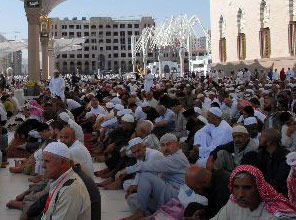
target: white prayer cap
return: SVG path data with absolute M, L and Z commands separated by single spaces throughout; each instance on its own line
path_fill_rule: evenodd
M 137 93 L 136 92 L 132 92 L 129 94 L 133 95 L 137 95 Z
M 128 144 L 129 144 L 128 147 L 130 149 L 134 146 L 138 144 L 140 144 L 144 141 L 139 137 L 137 137 L 132 139 L 131 139 Z
M 129 123 L 133 123 L 134 121 L 134 117 L 130 114 L 125 114 L 121 119 L 121 120 Z
M 160 144 L 162 144 L 170 142 L 177 142 L 178 140 L 176 136 L 174 134 L 170 133 L 167 133 L 161 137 L 160 140 Z
M 201 115 L 202 113 L 201 109 L 198 107 L 194 107 L 194 111 L 199 114 Z
M 296 166 L 296 152 L 292 152 L 290 153 L 286 156 L 287 160 L 286 161 L 289 166 Z
M 121 100 L 117 97 L 114 97 L 111 101 L 114 105 L 119 104 L 121 104 Z
M 29 131 L 28 135 L 31 137 L 36 139 L 41 138 L 41 137 L 38 131 L 34 130 L 30 130 L 32 131 Z
M 44 152 L 48 152 L 56 155 L 70 160 L 71 155 L 70 152 L 69 148 L 63 143 L 61 142 L 53 142 L 49 144 L 48 144 L 43 151 Z
M 216 94 L 212 91 L 211 91 L 207 94 L 210 95 L 214 95 Z
M 95 115 L 95 114 L 91 112 L 87 112 L 85 116 L 86 119 L 88 119 Z
M 65 113 L 67 112 L 63 112 L 59 114 L 59 118 L 64 121 L 67 122 L 68 122 L 70 118 L 69 114 Z
M 119 116 L 122 116 L 126 114 L 131 114 L 132 112 L 132 110 L 128 109 L 123 109 L 117 112 L 118 117 Z
M 223 113 L 222 112 L 218 107 L 211 107 L 208 111 L 218 117 L 221 118 Z
M 244 125 L 246 126 L 256 124 L 258 123 L 256 118 L 254 117 L 249 117 L 245 119 L 244 120 Z
M 110 109 L 114 107 L 114 104 L 111 102 L 107 102 L 106 104 L 106 108 L 109 108 Z
M 197 97 L 197 99 L 202 98 L 205 96 L 202 94 L 198 94 Z
M 238 125 L 234 127 L 233 126 L 232 133 L 240 133 L 249 134 L 247 130 L 244 126 L 240 125 Z
M 120 111 L 124 109 L 124 106 L 120 104 L 117 104 L 113 107 L 117 110 Z
M 52 72 L 55 73 L 59 73 L 59 70 L 56 69 Z

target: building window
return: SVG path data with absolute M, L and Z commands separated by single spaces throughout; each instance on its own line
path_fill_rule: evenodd
M 121 45 L 121 50 L 126 50 L 126 46 L 125 45 Z
M 69 29 L 74 29 L 74 25 L 69 25 Z
M 118 46 L 114 46 L 113 49 L 114 50 L 118 50 Z
M 126 40 L 125 42 L 125 38 L 121 38 L 120 40 L 120 44 L 125 44 Z
M 81 29 L 81 25 L 76 25 L 76 29 Z
M 106 25 L 106 28 L 109 29 L 111 28 L 111 25 Z
M 62 58 L 67 58 L 67 54 L 62 54 Z
M 261 58 L 270 58 L 271 52 L 271 42 L 270 29 L 268 28 L 261 28 L 260 33 L 259 31 L 260 48 L 260 52 Z
M 128 24 L 128 28 L 132 28 L 132 24 Z
M 99 39 L 99 43 L 104 43 L 104 39 Z
M 91 32 L 91 36 L 95 36 L 94 37 L 96 36 L 96 32 Z
M 96 29 L 96 25 L 91 25 L 91 29 Z
M 239 33 L 237 39 L 237 43 L 238 59 L 241 60 L 245 60 L 246 56 L 246 37 L 244 33 Z
M 116 25 L 115 23 L 113 26 L 113 29 L 117 29 L 118 27 L 117 23 Z
M 91 39 L 91 43 L 96 43 L 96 39 Z
M 106 46 L 106 50 L 111 50 L 111 46 Z
M 103 51 L 104 50 L 103 47 L 100 47 L 100 51 Z
M 118 36 L 118 32 L 113 32 L 113 36 Z
M 219 48 L 220 62 L 226 62 L 227 58 L 226 47 L 226 38 L 224 37 L 225 38 L 220 38 L 219 44 Z
M 113 57 L 114 55 L 114 58 L 118 58 L 118 53 L 114 53 Z
M 103 29 L 103 25 L 99 25 L 99 29 Z
M 84 32 L 84 36 L 89 36 L 89 32 Z
M 113 39 L 113 43 L 118 43 L 120 41 L 117 39 Z
M 111 32 L 106 32 L 106 36 L 111 36 Z
M 95 58 L 95 54 L 92 54 L 92 58 Z
M 125 24 L 120 24 L 120 28 L 125 28 Z
M 77 54 L 77 58 L 82 58 L 82 54 Z
M 84 47 L 84 51 L 89 51 L 89 47 Z
M 84 29 L 89 29 L 89 25 L 84 25 Z
M 89 54 L 84 54 L 84 58 L 89 58 Z
M 77 37 L 81 37 L 81 35 L 82 37 L 81 32 L 77 32 Z
M 70 58 L 73 58 L 71 59 L 75 58 L 75 55 L 74 54 L 70 54 Z
M 139 28 L 139 24 L 134 24 L 134 28 Z
M 126 57 L 126 53 L 121 53 L 121 57 Z
M 67 36 L 67 32 L 62 32 L 62 36 Z
M 106 39 L 106 43 L 111 43 L 112 42 L 111 39 Z
M 128 36 L 132 36 L 133 31 L 132 33 L 132 31 L 128 31 Z

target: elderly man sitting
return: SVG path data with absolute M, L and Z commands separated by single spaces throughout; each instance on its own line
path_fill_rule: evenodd
M 212 220 L 268 220 L 283 219 L 287 220 L 292 219 L 296 219 L 296 210 L 283 195 L 278 193 L 273 187 L 266 182 L 262 173 L 260 170 L 252 166 L 246 165 L 242 165 L 237 167 L 236 167 L 230 177 L 229 189 L 232 194 L 228 202 Z
M 245 154 L 252 151 L 257 151 L 259 145 L 252 139 L 250 137 L 247 130 L 244 126 L 238 125 L 233 128 L 232 133 L 233 139 L 234 141 L 229 143 L 225 145 L 218 146 L 215 150 L 211 152 L 207 162 L 207 168 L 211 170 L 213 169 L 221 169 L 232 172 L 235 167 L 241 164 L 242 159 Z
M 70 163 L 70 150 L 65 144 L 57 142 L 53 142 L 46 146 L 43 152 L 43 162 L 42 166 L 44 170 L 44 177 L 51 180 L 50 187 L 50 191 L 47 200 L 48 201 L 45 206 L 43 215 L 41 219 L 43 220 L 58 219 L 68 219 L 91 220 L 91 204 L 89 195 L 87 189 L 85 185 L 81 179 L 72 169 Z
M 143 140 L 141 138 L 137 137 L 138 138 L 131 139 L 129 142 L 128 151 L 127 149 L 127 154 L 137 159 L 137 163 L 135 165 L 127 167 L 116 174 L 116 179 L 125 177 L 126 175 L 131 174 L 134 172 L 136 167 L 143 162 L 152 162 L 156 160 L 160 159 L 164 156 L 163 155 L 160 151 L 153 149 L 148 148 L 143 144 Z M 137 194 L 136 194 L 138 186 L 139 176 L 140 178 L 140 173 L 136 173 L 135 179 L 129 179 L 124 182 L 123 187 L 127 192 L 126 196 L 125 196 L 130 207 L 132 211 L 133 211 L 137 210 L 135 209 L 137 202 Z
M 139 178 L 137 194 L 137 200 L 138 208 L 132 216 L 125 218 L 125 220 L 135 220 L 145 216 L 150 211 L 154 212 L 156 210 L 173 198 L 177 198 L 180 186 L 184 184 L 184 180 L 186 171 L 189 166 L 188 160 L 179 147 L 179 144 L 175 135 L 168 133 L 161 137 L 160 141 L 162 153 L 166 156 L 159 160 L 147 161 L 138 164 L 129 169 L 130 173 L 136 172 L 140 173 Z M 155 209 L 151 210 L 148 210 L 148 206 L 155 205 Z
M 159 150 L 160 146 L 159 140 L 156 136 L 156 135 L 151 133 L 154 127 L 152 122 L 148 120 L 144 120 L 139 122 L 138 122 L 137 126 L 135 130 L 136 134 L 136 136 L 142 138 L 143 140 L 143 145 L 148 148 Z

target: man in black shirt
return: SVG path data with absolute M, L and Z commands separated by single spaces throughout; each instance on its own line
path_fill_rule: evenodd
M 264 176 L 266 181 L 274 187 L 278 192 L 283 193 L 287 197 L 288 192 L 287 187 L 286 181 L 289 174 L 290 168 L 286 162 L 286 155 L 290 152 L 282 147 L 280 143 L 281 143 L 281 136 L 279 132 L 275 129 L 268 128 L 264 130 L 261 135 L 260 140 L 259 153 L 254 152 L 250 152 L 244 156 L 243 161 L 242 159 L 242 164 L 246 164 L 255 166 L 259 168 L 262 172 Z

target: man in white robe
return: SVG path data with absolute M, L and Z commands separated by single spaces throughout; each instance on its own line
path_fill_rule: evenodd
M 147 92 L 150 91 L 150 90 L 153 85 L 153 81 L 154 77 L 151 72 L 149 73 L 145 76 L 144 86 L 144 90 Z
M 64 102 L 65 96 L 64 92 L 65 90 L 65 82 L 63 78 L 61 76 L 58 70 L 55 70 L 53 74 L 54 74 L 54 78 L 52 78 L 49 85 L 49 89 L 51 93 L 52 96 L 59 96 Z
M 208 110 L 207 120 L 208 118 L 208 124 L 201 129 L 195 133 L 194 140 L 194 147 L 199 154 L 199 158 L 196 163 L 197 165 L 205 167 L 208 158 L 211 151 L 212 151 L 218 146 L 226 144 L 233 141 L 232 134 L 232 128 L 226 121 L 222 120 L 222 112 L 218 107 L 213 107 Z

